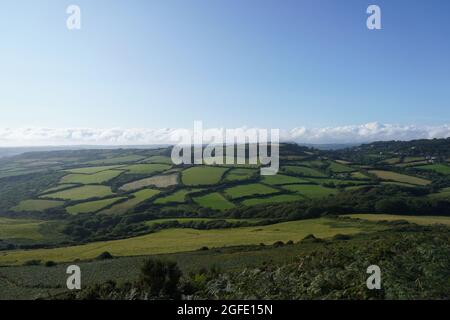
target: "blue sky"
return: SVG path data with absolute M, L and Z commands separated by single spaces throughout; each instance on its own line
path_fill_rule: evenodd
M 55 0 L 7 0 L 0 3 L 0 127 L 40 127 L 139 128 L 192 127 L 194 120 L 202 120 L 207 127 L 256 126 L 270 128 L 320 127 L 362 124 L 370 122 L 393 123 L 404 125 L 441 125 L 450 123 L 450 94 L 450 2 L 445 0 L 419 1 L 345 0 L 283 0 L 160 0 L 156 1 L 82 0 L 61 1 Z M 82 12 L 82 31 L 66 30 L 66 7 L 71 4 L 80 5 Z M 382 30 L 372 32 L 366 28 L 366 8 L 371 4 L 380 5 L 382 12 Z

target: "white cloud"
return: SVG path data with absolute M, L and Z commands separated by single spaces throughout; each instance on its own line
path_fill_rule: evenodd
M 159 144 L 174 144 L 173 138 L 179 129 L 149 129 L 141 128 L 123 129 L 117 128 L 103 129 L 81 128 L 43 128 L 31 127 L 29 128 L 0 128 L 0 146 L 45 146 L 68 145 L 136 145 Z M 450 125 L 428 126 L 382 124 L 374 122 L 361 125 L 353 125 L 333 127 L 315 128 L 298 127 L 290 130 L 281 130 L 281 140 L 303 143 L 357 143 L 384 140 L 409 140 L 425 138 L 445 138 L 450 137 Z

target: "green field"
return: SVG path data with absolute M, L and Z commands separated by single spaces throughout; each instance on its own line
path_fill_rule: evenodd
M 330 170 L 334 173 L 347 173 L 355 171 L 356 170 L 350 167 L 336 162 L 332 162 L 328 168 Z
M 126 172 L 129 174 L 150 174 L 159 173 L 171 168 L 171 166 L 166 164 L 136 164 L 128 166 L 121 168 L 128 171 Z
M 42 194 L 49 193 L 65 189 L 68 189 L 77 186 L 77 184 L 60 184 L 60 185 L 50 188 L 47 189 L 40 193 Z
M 371 170 L 370 173 L 375 175 L 379 178 L 383 180 L 388 180 L 405 183 L 420 185 L 425 185 L 430 184 L 430 181 L 428 180 L 412 176 L 401 174 L 395 172 L 379 170 Z
M 309 198 L 314 198 L 327 197 L 327 196 L 336 194 L 338 192 L 337 190 L 332 188 L 328 188 L 318 185 L 286 185 L 288 186 L 283 186 L 283 188 L 289 191 L 298 193 Z
M 22 201 L 16 206 L 11 209 L 13 211 L 21 212 L 28 211 L 44 211 L 48 209 L 58 207 L 63 205 L 64 203 L 63 201 L 49 200 L 44 200 L 38 199 L 40 200 L 26 200 Z
M 126 191 L 131 191 L 150 186 L 153 186 L 159 188 L 166 188 L 178 184 L 178 172 L 173 174 L 158 175 L 152 177 L 139 180 L 128 183 L 120 187 L 121 190 Z
M 133 154 L 131 155 L 116 157 L 105 159 L 96 160 L 88 162 L 88 164 L 100 165 L 101 164 L 107 164 L 105 165 L 114 164 L 126 163 L 135 162 L 141 160 L 143 160 L 145 157 Z
M 299 175 L 307 177 L 327 177 L 327 175 L 317 170 L 311 168 L 299 166 L 284 166 L 281 168 L 283 173 L 284 172 L 288 174 L 292 174 Z
M 429 195 L 429 197 L 437 199 L 446 199 L 450 200 L 450 187 L 442 189 L 437 193 L 434 193 Z
M 248 196 L 261 195 L 266 195 L 275 193 L 279 192 L 278 190 L 268 186 L 262 184 L 256 183 L 252 183 L 254 184 L 241 185 L 229 188 L 224 191 L 226 195 L 233 199 L 236 199 Z
M 216 210 L 225 210 L 230 209 L 234 207 L 234 204 L 225 199 L 221 194 L 215 192 L 203 196 L 195 197 L 193 199 L 196 203 L 203 207 L 210 208 Z
M 244 181 L 250 179 L 256 175 L 257 171 L 258 170 L 241 168 L 237 168 L 229 171 L 227 173 L 225 177 L 225 181 Z
M 351 173 L 351 178 L 358 179 L 369 179 L 369 177 L 362 173 L 358 171 L 356 172 Z
M 47 198 L 69 200 L 73 200 L 75 201 L 88 199 L 93 198 L 100 198 L 108 196 L 113 194 L 110 187 L 97 185 L 92 185 L 86 186 L 78 187 L 58 192 L 41 196 L 41 198 Z
M 120 166 L 115 165 L 112 165 L 108 166 L 104 166 L 88 167 L 76 168 L 63 170 L 70 173 L 79 174 L 94 174 L 103 171 L 119 168 Z
M 415 167 L 414 168 L 422 170 L 429 170 L 433 171 L 446 175 L 450 175 L 450 166 L 449 166 L 442 164 L 430 164 L 432 165 L 427 165 Z
M 313 234 L 320 238 L 327 238 L 339 234 L 353 234 L 378 230 L 383 228 L 382 226 L 353 222 L 342 221 L 324 218 L 281 223 L 265 226 L 233 228 L 229 229 L 200 230 L 188 229 L 168 229 L 142 236 L 126 239 L 98 242 L 64 248 L 6 251 L 0 253 L 0 265 L 17 265 L 33 259 L 45 261 L 53 260 L 57 262 L 92 259 L 96 257 L 106 250 L 115 256 L 131 256 L 191 251 L 206 246 L 210 248 L 217 247 L 261 244 L 259 243 L 271 244 L 277 241 L 299 241 L 309 234 Z
M 100 212 L 102 214 L 123 214 L 125 213 L 139 204 L 159 194 L 160 192 L 159 190 L 151 189 L 144 189 L 139 191 L 132 194 L 133 198 L 123 202 L 116 204 L 111 207 Z
M 206 166 L 198 166 L 192 167 L 187 169 L 182 172 L 182 183 L 189 186 L 204 185 L 212 185 L 216 184 L 220 182 L 224 173 L 228 170 L 227 168 Z
M 120 200 L 124 199 L 126 198 L 121 197 L 117 197 L 115 198 L 105 199 L 101 200 L 85 202 L 72 206 L 65 208 L 68 213 L 73 215 L 81 213 L 94 213 Z
M 287 176 L 288 175 L 276 174 L 278 175 L 264 176 L 262 177 L 261 181 L 266 184 L 273 185 L 293 184 L 300 183 L 309 183 L 308 181 L 297 177 Z
M 159 198 L 154 201 L 155 204 L 159 204 L 178 203 L 185 203 L 186 201 L 186 196 L 192 193 L 197 192 L 203 190 L 201 189 L 182 189 L 184 190 L 179 190 L 172 194 Z
M 145 163 L 157 163 L 173 165 L 173 163 L 170 157 L 166 156 L 152 156 L 150 157 L 145 159 L 140 161 L 140 162 Z
M 274 195 L 276 196 L 272 196 L 265 198 L 259 198 L 249 199 L 242 201 L 242 204 L 247 206 L 251 206 L 263 204 L 278 203 L 283 203 L 288 202 L 299 201 L 303 199 L 303 197 L 296 195 Z
M 393 221 L 404 220 L 413 223 L 421 225 L 439 224 L 450 225 L 450 217 L 440 216 L 413 216 L 401 215 L 379 214 L 353 214 L 345 216 L 349 216 L 347 217 L 362 219 L 370 221 Z
M 61 179 L 60 183 L 68 183 L 91 184 L 100 184 L 108 181 L 120 175 L 124 171 L 112 170 L 105 170 L 107 171 L 102 171 L 92 174 L 70 174 L 65 176 Z
M 40 227 L 44 222 L 36 220 L 26 219 L 17 219 L 1 218 L 0 216 L 0 239 L 6 240 L 7 239 L 20 239 L 37 240 L 41 240 L 45 238 L 39 231 Z

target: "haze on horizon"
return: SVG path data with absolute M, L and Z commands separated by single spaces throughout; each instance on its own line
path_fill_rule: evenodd
M 1 56 L 0 61 L 0 146 L 102 144 L 122 145 L 166 143 L 168 135 L 177 128 L 191 128 L 195 120 L 202 120 L 208 128 L 227 128 L 250 127 L 283 129 L 285 140 L 306 143 L 344 143 L 443 137 L 450 137 L 450 51 L 448 15 L 450 3 L 444 0 L 394 1 L 378 0 L 374 1 L 290 0 L 208 1 L 204 0 L 136 1 L 132 5 L 124 1 L 73 1 L 82 9 L 82 30 L 68 31 L 66 25 L 68 1 L 48 1 L 16 0 L 3 2 L 0 14 Z M 378 4 L 382 11 L 382 30 L 372 31 L 366 28 L 366 10 L 369 4 Z

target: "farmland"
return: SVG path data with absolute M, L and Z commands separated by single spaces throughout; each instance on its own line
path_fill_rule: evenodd
M 45 261 L 51 260 L 59 262 L 72 261 L 76 259 L 86 260 L 94 258 L 106 250 L 115 256 L 130 256 L 180 252 L 196 250 L 204 246 L 217 247 L 258 244 L 262 243 L 271 244 L 277 241 L 299 241 L 309 234 L 313 234 L 317 237 L 326 238 L 339 234 L 353 234 L 363 231 L 377 230 L 377 226 L 367 226 L 357 223 L 353 224 L 341 223 L 327 219 L 317 219 L 283 223 L 268 226 L 235 228 L 222 230 L 211 230 L 169 229 L 143 236 L 120 240 L 94 243 L 70 247 L 51 249 L 38 249 L 30 251 L 13 251 L 0 254 L 0 265 L 16 265 L 34 259 Z
M 285 166 L 281 168 L 283 173 L 298 175 L 308 177 L 326 177 L 326 174 L 319 171 L 318 170 L 306 167 L 298 166 Z
M 120 175 L 124 171 L 112 170 L 107 170 L 91 174 L 70 174 L 66 176 L 61 179 L 61 183 L 66 184 L 74 183 L 85 184 L 100 184 L 108 181 Z
M 415 167 L 416 168 L 420 170 L 429 170 L 433 171 L 446 175 L 450 175 L 450 166 L 442 164 L 430 164 L 432 165 L 427 165 Z
M 309 198 L 315 198 L 326 197 L 330 195 L 336 194 L 337 192 L 335 189 L 323 187 L 324 186 L 314 185 L 286 185 L 288 186 L 283 186 L 283 188 L 289 191 L 297 193 L 305 196 Z
M 159 175 L 139 180 L 123 185 L 120 189 L 124 191 L 133 191 L 144 187 L 153 186 L 159 188 L 166 188 L 178 184 L 178 174 L 168 174 L 166 175 Z
M 307 180 L 296 177 L 295 177 L 279 174 L 275 175 L 269 176 L 264 176 L 261 181 L 269 185 L 279 185 L 288 184 L 305 183 L 309 183 L 309 181 Z
M 207 185 L 213 185 L 219 183 L 222 178 L 224 174 L 228 169 L 220 167 L 216 167 L 198 166 L 199 167 L 194 167 L 184 170 L 182 174 L 182 180 L 183 184 L 188 186 Z
M 92 201 L 89 202 L 85 202 L 72 206 L 66 208 L 67 212 L 73 215 L 73 214 L 86 213 L 94 213 L 112 204 L 126 198 L 117 197 L 115 198 L 110 198 L 102 200 Z
M 266 186 L 262 184 L 258 184 L 254 183 L 256 184 L 250 184 L 233 187 L 225 190 L 225 194 L 231 198 L 236 199 L 248 196 L 261 195 L 266 195 L 279 192 L 278 191 L 278 190 L 268 186 Z
M 136 164 L 128 166 L 122 168 L 122 169 L 127 171 L 128 174 L 145 174 L 147 175 L 162 172 L 170 168 L 172 166 L 165 164 Z
M 78 187 L 54 193 L 48 194 L 41 196 L 45 198 L 50 198 L 68 200 L 82 200 L 92 198 L 99 198 L 108 196 L 113 194 L 110 187 L 97 185 L 89 185 L 87 186 Z
M 217 193 L 211 193 L 203 196 L 195 197 L 194 196 L 193 200 L 202 207 L 209 208 L 222 211 L 222 210 L 226 210 L 234 207 L 233 203 L 230 202 L 224 198 L 221 194 Z
M 146 201 L 151 198 L 159 194 L 160 192 L 159 190 L 151 189 L 144 189 L 137 192 L 131 194 L 132 198 L 115 205 L 107 209 L 101 211 L 100 213 L 107 214 L 123 214 L 130 210 L 139 204 Z
M 16 206 L 11 209 L 14 211 L 43 211 L 48 209 L 57 207 L 61 206 L 65 203 L 61 201 L 49 200 L 26 200 L 22 201 Z
M 420 185 L 426 185 L 430 183 L 428 180 L 417 177 L 401 174 L 395 172 L 378 170 L 371 170 L 370 173 L 375 175 L 380 179 L 389 181 L 389 180 L 398 182 L 405 183 Z

